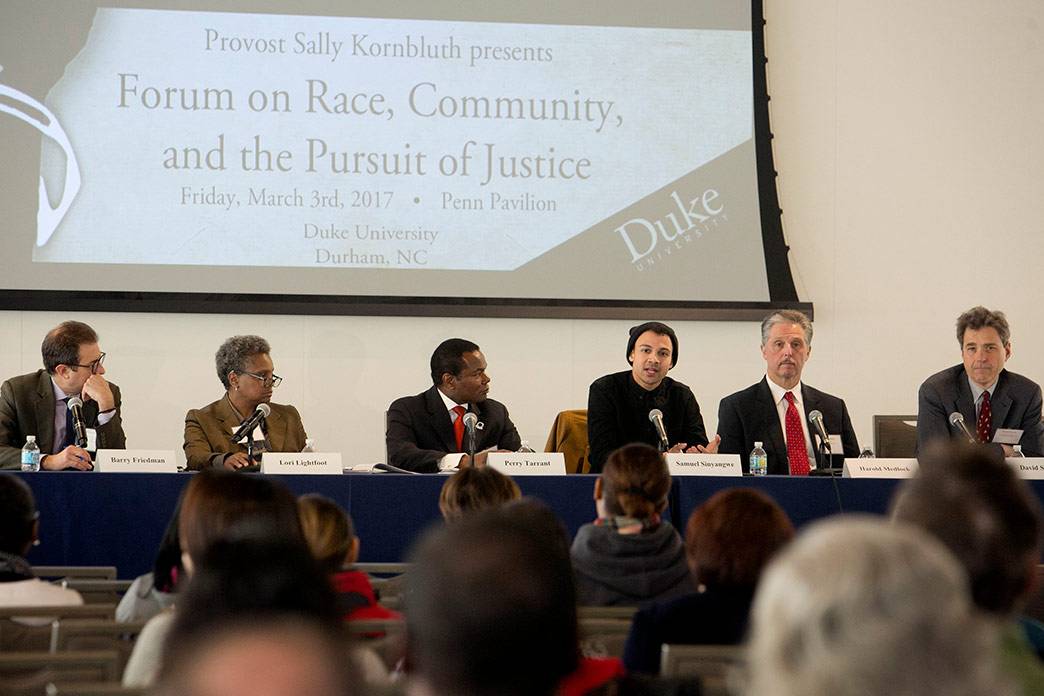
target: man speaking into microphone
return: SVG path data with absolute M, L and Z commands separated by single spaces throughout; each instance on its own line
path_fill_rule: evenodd
M 588 404 L 588 436 L 590 451 L 590 473 L 601 473 L 609 454 L 620 447 L 633 443 L 645 443 L 672 452 L 717 452 L 718 439 L 708 440 L 699 406 L 691 389 L 666 375 L 676 365 L 678 357 L 678 339 L 672 328 L 660 322 L 647 322 L 631 328 L 625 354 L 632 369 L 600 377 L 590 385 Z

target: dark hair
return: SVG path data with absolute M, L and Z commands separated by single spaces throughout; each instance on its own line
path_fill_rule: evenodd
M 647 331 L 651 331 L 659 335 L 667 336 L 670 340 L 672 345 L 671 366 L 674 367 L 677 363 L 679 351 L 678 339 L 673 329 L 664 323 L 655 322 L 648 322 L 629 328 L 629 337 L 625 354 L 628 363 L 632 363 L 631 355 L 634 350 L 636 342 L 641 335 Z
M 465 353 L 480 351 L 479 345 L 465 339 L 457 338 L 452 338 L 441 342 L 430 357 L 431 375 L 434 385 L 441 385 L 442 375 L 448 373 L 455 376 L 459 376 L 466 366 L 463 357 Z
M 79 363 L 79 350 L 81 345 L 97 343 L 98 339 L 97 333 L 87 324 L 72 320 L 61 323 L 46 334 L 41 346 L 41 351 L 44 366 L 48 373 L 54 374 L 58 364 L 75 365 Z
M 254 335 L 244 335 L 227 338 L 219 348 L 215 355 L 215 360 L 217 375 L 226 389 L 230 388 L 229 373 L 244 371 L 247 360 L 254 355 L 269 354 L 271 350 L 269 343 L 262 337 Z
M 603 500 L 608 512 L 614 515 L 624 515 L 638 519 L 647 519 L 665 508 L 671 484 L 671 478 L 664 459 L 657 449 L 643 443 L 633 443 L 613 451 L 608 457 L 601 475 Z
M 521 497 L 521 492 L 516 482 L 511 478 L 494 469 L 488 467 L 480 468 L 470 467 L 461 470 L 449 477 L 442 486 L 439 497 L 439 508 L 445 520 L 458 519 L 477 510 L 494 507 Z
M 169 593 L 176 591 L 178 582 L 184 579 L 184 571 L 181 561 L 181 549 L 178 520 L 185 490 L 184 488 L 176 504 L 161 541 L 153 565 L 153 587 L 159 591 Z
M 452 693 L 459 696 L 537 696 L 553 694 L 560 680 L 576 669 L 578 659 L 576 597 L 567 545 L 552 541 L 560 525 L 548 508 L 529 502 L 521 515 L 516 504 L 480 512 L 426 533 L 413 553 L 405 600 L 409 654 L 421 677 L 428 681 L 435 693 Z
M 989 327 L 996 330 L 1003 346 L 1007 346 L 1010 341 L 1010 328 L 1004 312 L 998 311 L 992 311 L 982 306 L 975 306 L 962 314 L 957 318 L 956 331 L 959 344 L 963 347 L 964 334 L 967 329 L 978 330 Z
M 1027 486 L 993 448 L 963 444 L 937 443 L 920 457 L 918 474 L 902 486 L 893 500 L 893 518 L 921 527 L 940 540 L 968 571 L 974 601 L 981 609 L 1005 616 L 1013 614 L 1017 609 L 1034 571 L 1029 562 L 1039 558 L 1041 529 L 1040 504 Z
M 754 589 L 763 570 L 773 555 L 794 537 L 794 527 L 784 511 L 768 495 L 749 488 L 735 488 L 718 492 L 693 512 L 688 520 L 685 538 L 686 551 L 690 567 L 697 583 L 710 587 L 740 587 Z
M 16 475 L 4 473 L 0 475 L 0 552 L 21 556 L 32 541 L 33 529 L 37 518 L 34 498 L 28 485 Z
M 318 494 L 307 494 L 298 498 L 298 511 L 303 534 L 311 553 L 327 573 L 335 573 L 341 569 L 353 544 L 355 533 L 352 519 L 341 506 L 328 497 Z

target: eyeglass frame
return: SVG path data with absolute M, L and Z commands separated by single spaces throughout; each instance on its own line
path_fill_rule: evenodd
M 260 381 L 263 386 L 269 386 L 274 389 L 278 387 L 284 379 L 274 373 L 268 378 L 256 373 L 243 370 L 235 370 L 236 373 L 250 376 Z
M 104 360 L 107 354 L 102 351 L 100 357 L 85 365 L 72 363 L 66 365 L 69 367 L 74 367 L 79 368 L 81 367 L 90 369 L 92 374 L 96 374 L 99 367 L 103 365 Z

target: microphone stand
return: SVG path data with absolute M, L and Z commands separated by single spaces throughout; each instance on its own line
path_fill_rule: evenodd
M 470 427 L 468 434 L 468 455 L 471 466 L 475 466 L 475 460 L 474 462 L 476 444 L 475 439 L 475 427 Z

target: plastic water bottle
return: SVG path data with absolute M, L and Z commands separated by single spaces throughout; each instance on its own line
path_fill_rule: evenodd
M 21 470 L 35 472 L 40 470 L 41 451 L 36 441 L 35 435 L 28 435 L 26 442 L 21 452 Z
M 521 445 L 518 451 L 520 453 L 534 453 L 534 451 L 530 445 L 528 440 L 522 440 Z
M 767 454 L 763 448 L 763 443 L 759 441 L 755 441 L 755 446 L 750 455 L 749 460 L 749 473 L 754 476 L 763 476 L 767 475 Z
M 1017 444 L 1013 446 L 1013 451 L 1012 458 L 1024 458 L 1024 455 L 1022 451 L 1021 445 Z M 23 462 L 24 460 L 24 454 L 23 456 Z
M 310 438 L 306 438 L 304 447 L 302 450 L 303 453 L 310 453 L 315 452 L 315 440 Z

